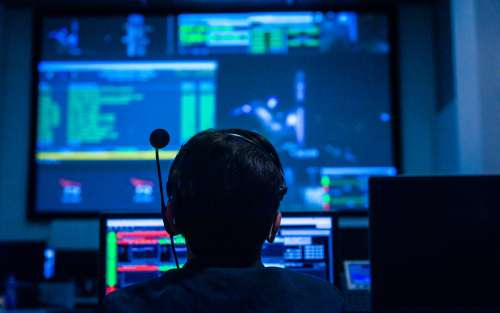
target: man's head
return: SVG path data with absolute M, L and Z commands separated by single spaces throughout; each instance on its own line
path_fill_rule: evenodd
M 208 130 L 193 136 L 180 150 L 171 167 L 167 184 L 167 191 L 171 205 L 167 212 L 173 219 L 173 227 L 185 237 L 193 255 L 213 259 L 225 260 L 231 263 L 238 262 L 254 262 L 258 257 L 264 240 L 273 240 L 279 225 L 280 215 L 278 211 L 280 202 L 286 192 L 286 186 L 280 161 L 274 147 L 263 136 L 250 131 L 238 129 Z

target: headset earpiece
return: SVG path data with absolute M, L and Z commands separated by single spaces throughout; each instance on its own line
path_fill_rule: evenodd
M 169 234 L 170 235 L 174 234 L 171 228 L 171 224 L 168 219 L 167 215 L 168 210 L 171 210 L 172 208 L 172 204 L 170 199 L 168 199 L 166 204 L 165 209 L 162 209 L 162 216 L 164 227 Z
M 280 186 L 278 191 L 279 201 L 283 199 L 288 190 L 287 184 L 286 183 L 285 174 L 276 152 L 271 151 L 267 148 L 261 143 L 242 134 L 231 132 L 226 132 L 226 135 L 239 139 L 251 144 L 259 149 L 268 155 L 277 168 L 279 169 L 282 180 L 282 185 Z

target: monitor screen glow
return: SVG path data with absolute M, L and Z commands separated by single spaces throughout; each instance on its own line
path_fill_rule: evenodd
M 122 15 L 70 15 L 44 16 L 41 20 L 39 60 L 37 64 L 36 133 L 34 155 L 34 209 L 37 214 L 62 214 L 97 213 L 103 209 L 114 211 L 158 212 L 159 197 L 154 167 L 154 153 L 148 142 L 149 133 L 156 128 L 166 128 L 171 134 L 171 143 L 160 154 L 166 170 L 182 144 L 199 131 L 211 128 L 247 128 L 263 134 L 275 145 L 282 161 L 289 190 L 281 206 L 284 211 L 365 210 L 368 202 L 368 176 L 396 174 L 393 136 L 395 132 L 391 86 L 391 46 L 388 16 L 385 12 L 329 11 L 306 11 L 302 12 L 273 12 L 161 15 L 126 14 Z

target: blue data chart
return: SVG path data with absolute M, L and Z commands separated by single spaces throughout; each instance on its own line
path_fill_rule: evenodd
M 217 63 L 202 61 L 177 61 L 173 62 L 42 62 L 39 66 L 40 79 L 39 84 L 39 113 L 37 145 L 37 160 L 47 160 L 129 160 L 151 158 L 151 149 L 147 138 L 152 129 L 167 126 L 173 136 L 169 147 L 174 150 L 194 134 L 202 130 L 214 127 L 216 104 L 216 75 Z M 170 158 L 176 154 L 169 153 Z

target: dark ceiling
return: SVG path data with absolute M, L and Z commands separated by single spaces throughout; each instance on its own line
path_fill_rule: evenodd
M 144 9 L 167 8 L 181 8 L 226 9 L 251 8 L 269 9 L 286 7 L 297 8 L 315 6 L 349 6 L 353 5 L 376 6 L 396 5 L 403 3 L 429 3 L 433 0 L 248 0 L 244 1 L 240 0 L 0 0 L 11 6 L 28 6 L 40 8 L 61 10 L 66 9 L 76 9 L 80 8 L 91 9 L 107 8 L 112 9 Z

